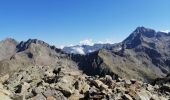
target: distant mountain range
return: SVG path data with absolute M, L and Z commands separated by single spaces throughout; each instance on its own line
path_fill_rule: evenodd
M 56 67 L 54 66 L 68 67 L 74 69 L 83 71 L 86 75 L 102 75 L 111 74 L 111 75 L 115 74 L 121 77 L 133 78 L 145 81 L 151 81 L 156 78 L 165 76 L 166 74 L 170 72 L 170 33 L 160 32 L 156 32 L 155 30 L 143 27 L 137 27 L 125 40 L 120 43 L 114 44 L 95 44 L 92 46 L 87 45 L 66 47 L 61 50 L 44 42 L 40 40 L 34 39 L 30 39 L 27 41 L 18 42 L 13 39 L 7 39 L 0 42 L 0 75 L 4 75 L 8 73 L 11 74 L 19 70 L 28 66 L 38 65 L 39 66 L 47 66 Z
M 75 54 L 83 54 L 83 55 L 96 51 L 100 49 L 111 49 L 114 45 L 115 47 L 115 44 L 111 44 L 107 43 L 108 44 L 101 44 L 87 45 L 82 45 L 68 46 L 63 48 L 62 50 L 67 53 L 71 53 L 70 54 L 72 53 Z

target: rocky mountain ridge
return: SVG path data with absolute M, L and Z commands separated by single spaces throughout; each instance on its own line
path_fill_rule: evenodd
M 56 48 L 55 46 L 51 46 L 43 41 L 35 39 L 30 39 L 27 41 L 18 42 L 13 39 L 7 39 L 0 42 L 0 83 L 3 85 L 0 85 L 1 90 L 0 93 L 0 99 L 3 98 L 2 100 L 47 100 L 77 100 L 82 99 L 89 100 L 87 99 L 102 100 L 167 100 L 170 98 L 169 95 L 170 85 L 168 73 L 170 72 L 170 33 L 157 32 L 151 29 L 146 28 L 142 27 L 138 27 L 132 34 L 123 41 L 107 48 L 100 49 L 96 51 L 89 53 L 85 55 L 77 54 L 70 54 L 66 53 L 60 49 Z M 166 76 L 167 74 L 167 78 L 161 78 Z M 153 84 L 149 84 L 149 82 Z
M 138 27 L 134 32 L 122 42 L 118 44 L 110 49 L 102 49 L 92 53 L 82 56 L 84 55 L 75 55 L 71 58 L 75 61 L 79 63 L 79 67 L 83 70 L 90 75 L 97 74 L 102 75 L 100 74 L 112 73 L 116 74 L 122 77 L 135 78 L 144 81 L 151 81 L 158 77 L 162 77 L 166 75 L 166 74 L 170 72 L 170 62 L 169 64 L 170 56 L 170 33 L 157 32 L 151 29 L 146 28 L 142 27 Z M 92 70 L 89 73 L 88 69 Z M 117 49 L 117 48 L 121 48 L 122 49 Z

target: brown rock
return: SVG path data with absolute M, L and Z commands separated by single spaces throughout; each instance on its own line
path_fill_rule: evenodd
M 46 98 L 41 94 L 39 94 L 34 97 L 29 100 L 46 100 Z
M 70 100 L 79 100 L 80 99 L 80 95 L 78 90 L 75 90 L 73 94 L 67 99 Z
M 92 81 L 96 87 L 100 88 L 100 86 L 104 83 L 99 80 L 95 80 L 93 81 Z
M 30 88 L 30 84 L 25 82 L 22 84 L 21 94 L 25 94 L 23 93 L 27 92 L 27 89 Z
M 90 86 L 86 83 L 82 85 L 81 92 L 82 93 L 84 94 L 85 93 L 89 90 Z
M 148 91 L 144 89 L 143 89 L 139 92 L 137 92 L 134 98 L 137 100 L 150 100 L 152 96 L 152 94 Z
M 47 99 L 48 100 L 57 100 L 52 96 L 48 96 Z
M 127 94 L 124 94 L 123 97 L 124 100 L 133 100 L 131 96 Z
M 23 95 L 17 95 L 12 98 L 14 100 L 25 100 L 25 96 Z
M 125 81 L 124 79 L 125 85 L 131 85 L 132 84 L 131 81 L 126 79 Z
M 160 100 L 158 96 L 156 95 L 152 95 L 151 99 L 149 100 Z
M 103 90 L 107 90 L 108 88 L 108 86 L 104 84 L 101 84 L 100 88 L 101 92 Z
M 152 85 L 148 84 L 147 85 L 147 90 L 149 91 L 153 91 L 154 89 Z

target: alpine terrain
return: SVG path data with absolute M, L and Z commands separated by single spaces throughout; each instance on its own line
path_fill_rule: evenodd
M 13 39 L 9 38 L 5 39 L 0 42 L 0 100 L 170 100 L 170 33 L 160 32 L 155 31 L 155 30 L 143 27 L 137 27 L 127 38 L 120 43 L 112 44 L 95 44 L 92 46 L 84 45 L 80 46 L 66 47 L 62 49 L 59 49 L 43 41 L 35 39 L 31 39 L 24 41 L 19 42 Z M 77 48 L 81 48 L 82 53 L 76 52 Z

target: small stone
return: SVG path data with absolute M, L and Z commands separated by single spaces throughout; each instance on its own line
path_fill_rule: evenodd
M 65 96 L 70 96 L 73 92 L 73 90 L 68 87 L 62 86 L 59 87 L 59 88 Z
M 48 96 L 47 99 L 48 100 L 57 100 L 52 96 Z
M 112 81 L 112 83 L 110 87 L 108 88 L 114 89 L 116 85 L 116 81 Z
M 117 93 L 125 93 L 125 91 L 127 91 L 125 87 L 117 87 L 116 89 Z
M 83 94 L 87 92 L 89 89 L 90 87 L 86 82 L 82 87 L 81 91 Z
M 153 91 L 154 89 L 152 85 L 148 84 L 147 87 L 148 92 L 149 91 Z
M 148 91 L 143 89 L 139 92 L 137 92 L 134 98 L 137 100 L 150 100 L 152 96 L 152 94 Z
M 124 80 L 119 77 L 117 80 L 118 82 L 122 82 Z
M 131 96 L 127 94 L 124 94 L 123 97 L 124 100 L 133 100 Z
M 100 90 L 107 90 L 108 88 L 108 86 L 104 84 L 103 83 L 100 87 Z
M 43 92 L 45 90 L 40 87 L 35 87 L 37 88 L 33 89 L 33 92 L 37 94 L 39 94 Z
M 46 97 L 49 97 L 53 95 L 53 91 L 49 88 L 44 92 L 43 91 L 43 95 Z
M 130 80 L 133 85 L 136 81 L 136 79 L 132 79 Z
M 61 93 L 63 92 L 57 91 L 56 90 L 53 96 L 56 100 L 67 100 L 67 98 Z
M 30 88 L 30 84 L 25 82 L 22 84 L 21 94 L 25 94 L 23 93 L 27 92 L 27 89 Z
M 75 89 L 78 89 L 79 90 L 81 86 L 79 85 L 81 84 L 80 81 L 77 81 L 73 84 L 75 85 Z
M 34 97 L 30 99 L 32 100 L 46 100 L 46 98 L 41 94 L 39 94 Z
M 155 84 L 154 89 L 158 90 L 160 88 L 158 87 L 160 86 L 156 85 Z
M 124 83 L 128 85 L 132 84 L 130 80 L 124 80 L 126 82 Z
M 122 100 L 122 98 L 123 94 L 121 93 L 117 93 L 119 94 L 114 94 L 113 99 L 114 100 Z
M 110 75 L 106 75 L 105 78 L 105 83 L 110 86 L 112 83 L 112 77 Z
M 99 88 L 99 87 L 104 83 L 99 80 L 93 80 L 95 81 L 91 81 L 93 82 L 95 86 Z
M 98 92 L 97 91 L 97 87 L 96 89 L 94 85 L 93 87 L 90 87 L 89 92 L 90 94 Z
M 132 84 L 130 80 L 124 80 L 125 84 L 126 87 L 130 86 Z
M 25 96 L 23 95 L 17 95 L 19 96 L 15 96 L 11 99 L 16 100 L 25 100 Z
M 79 100 L 80 96 L 79 91 L 77 90 L 75 90 L 73 94 L 67 99 L 70 100 Z
M 49 85 L 49 83 L 42 82 L 42 85 L 46 87 L 50 86 Z
M 149 100 L 159 100 L 159 97 L 156 95 L 152 95 L 151 99 Z

